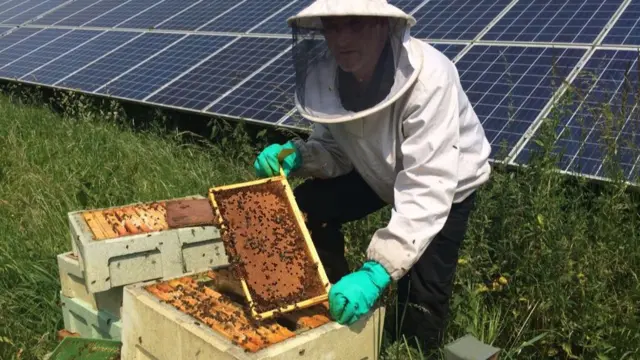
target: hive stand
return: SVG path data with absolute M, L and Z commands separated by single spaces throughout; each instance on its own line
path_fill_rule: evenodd
M 214 226 L 202 226 L 186 228 L 162 230 L 97 240 L 83 215 L 87 211 L 75 211 L 68 214 L 73 252 L 78 256 L 79 264 L 84 273 L 84 280 L 88 292 L 95 293 L 138 282 L 172 277 L 187 273 L 209 269 L 228 264 L 228 260 L 220 238 L 219 230 Z M 203 199 L 203 196 L 190 196 L 185 199 Z M 112 209 L 129 207 L 136 204 L 107 208 Z M 99 212 L 106 209 L 95 209 L 90 212 Z
M 338 360 L 343 359 L 378 360 L 384 320 L 384 307 L 375 308 L 367 315 L 351 326 L 345 326 L 337 323 L 322 315 L 302 316 L 298 312 L 312 312 L 312 308 L 290 312 L 281 316 L 295 319 L 295 328 L 277 325 L 261 326 L 257 331 L 249 330 L 239 321 L 222 325 L 209 322 L 197 313 L 193 316 L 185 313 L 186 307 L 175 303 L 176 295 L 184 291 L 181 284 L 189 284 L 185 277 L 165 282 L 150 282 L 125 286 L 123 302 L 122 360 L 177 360 L 200 359 L 235 360 L 268 360 L 315 359 Z M 270 339 L 265 346 L 261 341 L 257 332 L 264 333 Z M 249 339 L 253 348 L 248 348 L 241 338 Z M 217 304 L 214 311 L 233 305 Z M 242 299 L 242 287 L 237 283 L 236 290 Z M 190 289 L 200 288 L 196 285 L 192 285 Z M 267 323 L 278 320 L 271 318 Z M 186 301 L 192 304 L 199 301 Z

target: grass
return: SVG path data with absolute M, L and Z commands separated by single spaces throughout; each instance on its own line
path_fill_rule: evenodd
M 637 273 L 640 266 L 638 195 L 621 182 L 599 186 L 552 171 L 557 161 L 549 150 L 553 143 L 540 138 L 541 150 L 528 167 L 512 172 L 497 164 L 490 182 L 481 191 L 460 256 L 452 304 L 452 316 L 445 341 L 449 342 L 468 333 L 504 350 L 501 359 L 632 359 L 640 357 L 640 284 Z M 83 99 L 61 98 L 66 112 L 59 114 L 27 98 L 13 94 L 0 96 L 0 290 L 0 359 L 37 359 L 55 347 L 55 332 L 63 326 L 58 297 L 59 283 L 55 255 L 70 249 L 66 216 L 69 211 L 204 193 L 211 186 L 253 180 L 252 163 L 255 154 L 265 142 L 251 144 L 241 126 L 217 132 L 219 141 L 214 143 L 186 134 L 165 130 L 162 119 L 142 130 L 131 127 L 129 121 L 117 106 L 89 107 Z M 369 236 L 387 220 L 388 208 L 345 227 L 352 266 L 362 263 Z M 384 359 L 421 359 L 421 354 L 406 343 L 384 344 Z M 549 134 L 553 134 L 556 123 L 548 122 Z

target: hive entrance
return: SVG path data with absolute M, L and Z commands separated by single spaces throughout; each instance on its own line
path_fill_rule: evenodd
M 144 288 L 162 301 L 187 314 L 194 318 L 194 324 L 201 326 L 207 326 L 228 339 L 246 351 L 255 352 L 293 337 L 297 334 L 330 322 L 328 315 L 327 304 L 323 304 L 281 315 L 271 319 L 260 321 L 256 321 L 248 312 L 246 300 L 242 293 L 242 288 L 240 282 L 232 276 L 231 272 L 223 269 L 148 285 Z
M 305 237 L 291 203 L 287 195 L 287 185 L 280 181 L 269 180 L 249 185 L 212 189 L 211 196 L 220 216 L 223 243 L 237 277 L 244 280 L 255 314 L 262 314 L 271 312 L 297 304 L 322 301 L 327 291 L 316 261 L 311 253 L 309 242 Z

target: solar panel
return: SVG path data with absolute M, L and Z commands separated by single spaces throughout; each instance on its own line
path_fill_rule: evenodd
M 0 66 L 3 66 L 28 53 L 69 32 L 71 30 L 53 29 L 48 29 L 37 33 L 22 40 L 5 49 L 0 52 Z
M 260 1 L 258 2 L 250 0 L 240 3 L 227 13 L 207 25 L 203 26 L 200 30 L 205 31 L 228 32 L 245 32 L 258 24 L 264 20 L 272 13 L 286 5 L 291 0 L 280 0 Z
M 592 43 L 597 37 L 617 10 L 623 0 L 536 0 L 517 2 L 483 37 L 482 40 L 509 41 L 528 41 L 578 43 Z
M 421 0 L 388 0 L 388 3 L 395 6 L 404 11 L 407 13 L 410 13 L 416 8 L 424 1 Z
M 92 4 L 78 12 L 75 13 L 55 23 L 55 25 L 64 26 L 80 26 L 91 21 L 96 18 L 103 15 L 117 7 L 122 5 L 128 1 L 125 0 L 102 0 Z
M 190 35 L 153 58 L 143 63 L 98 91 L 100 93 L 126 98 L 141 100 L 156 90 L 217 50 L 235 38 L 224 36 Z
M 37 16 L 45 12 L 49 11 L 62 4 L 63 4 L 64 0 L 41 0 L 37 1 L 29 1 L 25 2 L 22 5 L 0 15 L 0 20 L 2 23 L 20 25 Z
M 577 78 L 572 82 L 574 97 L 578 99 L 565 113 L 571 114 L 562 118 L 556 132 L 560 137 L 555 144 L 556 150 L 563 154 L 559 165 L 561 169 L 586 175 L 602 177 L 607 175 L 603 166 L 608 147 L 616 143 L 615 159 L 624 171 L 624 175 L 630 180 L 633 175 L 637 176 L 640 139 L 640 109 L 638 105 L 638 51 L 597 50 L 591 57 Z M 522 164 L 530 159 L 532 151 L 539 147 L 530 140 L 516 158 L 516 162 Z
M 52 59 L 69 51 L 75 47 L 89 40 L 99 34 L 99 32 L 91 31 L 73 30 L 41 47 L 36 49 L 32 52 L 21 57 L 17 57 L 10 63 L 0 68 L 0 76 L 5 77 L 14 77 L 18 78 L 34 70 Z M 49 29 L 44 32 L 50 32 L 53 30 Z
M 640 0 L 632 0 L 606 36 L 603 43 L 606 44 L 640 45 Z
M 138 28 L 147 29 L 152 28 L 161 23 L 175 16 L 186 8 L 191 3 L 184 0 L 166 0 L 149 9 L 142 13 L 138 14 L 116 27 L 121 28 Z M 190 2 L 194 4 L 196 2 Z
M 552 96 L 562 78 L 569 74 L 585 52 L 585 49 L 562 49 L 545 47 L 487 46 L 475 45 L 456 63 L 460 76 L 462 85 L 483 125 L 488 139 L 493 147 L 491 156 L 496 159 L 501 145 L 506 141 L 507 151 L 520 139 Z
M 141 33 L 129 32 L 104 32 L 99 35 L 93 40 L 72 51 L 57 58 L 52 58 L 49 63 L 22 77 L 22 80 L 51 85 L 55 84 L 62 79 L 92 62 L 136 37 L 141 35 Z
M 132 0 L 122 4 L 122 5 L 115 7 L 109 11 L 82 25 L 84 26 L 95 27 L 113 27 L 128 19 L 133 17 L 158 4 L 158 0 Z
M 273 0 L 0 0 L 0 49 L 0 77 L 69 88 L 171 107 L 176 107 L 306 130 L 312 124 L 296 113 L 293 101 L 293 70 L 289 52 L 291 41 L 286 19 L 311 4 L 314 0 Z M 548 105 L 557 86 L 605 30 L 621 5 L 627 6 L 604 39 L 604 44 L 640 46 L 640 0 L 534 0 L 528 1 L 496 0 L 387 0 L 392 4 L 414 16 L 419 23 L 410 31 L 414 37 L 425 39 L 451 60 L 468 50 L 456 63 L 462 84 L 482 122 L 493 149 L 492 158 L 497 159 L 503 142 L 509 151 L 517 144 L 520 149 L 524 134 L 536 127 L 541 112 Z M 578 139 L 574 124 L 585 106 L 576 106 L 573 116 L 566 119 L 568 140 L 558 141 L 558 146 L 568 145 L 569 153 L 563 158 L 562 169 L 575 168 L 583 174 L 602 176 L 603 156 L 597 145 L 608 143 L 597 117 L 587 117 L 586 138 Z M 618 91 L 624 60 L 630 60 L 635 51 L 598 50 L 587 65 L 588 69 L 602 70 L 597 82 Z M 630 121 L 620 121 L 613 138 L 640 145 Z M 623 146 L 618 152 L 628 173 L 635 169 L 637 157 Z M 589 91 L 589 103 L 609 98 L 604 91 Z M 517 156 L 516 163 L 523 163 L 531 152 L 532 141 Z M 139 30 L 129 31 L 79 29 L 88 26 Z M 235 33 L 278 35 L 285 36 L 235 37 Z M 577 47 L 550 46 L 552 42 L 579 43 Z M 217 32 L 221 35 L 189 34 L 185 31 Z M 175 30 L 170 32 L 146 32 L 147 29 Z M 31 27 L 14 28 L 6 25 L 26 24 Z M 620 95 L 611 102 L 618 105 Z M 48 24 L 53 28 L 39 29 Z
M 284 7 L 274 14 L 272 14 L 256 27 L 248 32 L 253 33 L 262 33 L 285 34 L 290 34 L 291 30 L 286 23 L 286 20 L 300 11 L 309 5 L 312 2 L 308 0 L 299 0 L 296 2 L 290 2 L 290 6 Z
M 40 31 L 42 29 L 24 28 L 20 28 L 12 32 L 0 37 L 0 55 L 4 51 L 8 50 L 11 46 Z
M 431 45 L 441 52 L 451 60 L 452 60 L 468 45 L 466 44 L 456 44 L 436 43 L 432 43 L 434 44 L 429 44 Z
M 460 1 L 440 0 L 437 0 L 428 2 L 413 14 L 418 23 L 412 28 L 412 33 L 414 37 L 426 39 L 463 40 L 472 40 L 512 1 L 508 0 L 464 0 Z
M 88 7 L 100 1 L 101 0 L 76 0 L 47 14 L 32 22 L 32 24 L 45 25 L 52 25 L 83 10 Z
M 261 66 L 288 48 L 291 43 L 290 39 L 264 38 L 240 38 L 215 55 L 165 87 L 156 94 L 145 100 L 150 102 L 197 110 L 203 109 L 221 95 L 255 71 Z
M 226 0 L 210 1 L 202 1 L 195 4 L 176 16 L 156 27 L 160 29 L 187 30 L 195 30 L 210 22 L 230 8 L 238 3 L 238 1 L 232 0 Z
M 145 33 L 115 51 L 101 58 L 97 61 L 69 77 L 62 80 L 56 85 L 63 86 L 67 88 L 77 88 L 91 92 L 95 90 L 110 80 L 144 60 L 155 53 L 161 50 L 184 35 L 160 33 Z
M 275 123 L 288 113 L 295 105 L 293 101 L 294 74 L 289 53 L 287 53 L 250 78 L 226 96 L 222 97 L 211 107 L 207 111 L 212 113 L 227 114 L 231 116 L 265 121 L 271 123 Z
M 303 117 L 296 111 L 290 115 L 280 122 L 279 125 L 297 129 L 311 130 L 312 126 L 312 122 L 311 122 Z

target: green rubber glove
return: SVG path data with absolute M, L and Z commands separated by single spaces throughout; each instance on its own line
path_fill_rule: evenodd
M 351 325 L 355 322 L 362 316 L 370 311 L 372 307 L 383 291 L 389 284 L 391 280 L 390 276 L 384 267 L 378 263 L 373 261 L 369 261 L 364 263 L 360 270 L 345 276 L 334 285 L 331 288 L 329 292 L 329 309 L 334 320 L 341 324 Z
M 286 157 L 282 164 L 283 171 L 285 176 L 289 176 L 289 174 L 299 168 L 302 164 L 302 156 L 292 141 L 289 141 L 283 145 L 279 144 L 272 144 L 266 147 L 258 156 L 254 163 L 254 168 L 258 177 L 270 177 L 279 175 L 280 164 L 278 162 L 278 154 L 285 149 L 293 149 L 295 152 Z

